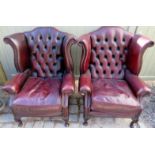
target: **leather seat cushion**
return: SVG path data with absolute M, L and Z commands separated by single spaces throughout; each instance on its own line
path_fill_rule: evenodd
M 45 108 L 52 112 L 60 112 L 62 109 L 60 92 L 61 82 L 59 79 L 53 79 L 49 78 L 43 79 L 44 78 L 30 77 L 26 82 L 19 94 L 16 95 L 13 101 L 11 106 L 16 110 L 26 111 L 28 110 L 32 112 L 34 111 L 37 112 L 37 110 L 44 111 L 45 109 Z
M 92 95 L 92 101 L 91 110 L 93 110 L 99 112 L 112 112 L 119 113 L 123 112 L 124 113 L 128 112 L 135 113 L 141 110 L 141 106 L 129 87 L 126 81 L 121 80 L 107 79 L 97 79 L 92 81 L 93 88 Z

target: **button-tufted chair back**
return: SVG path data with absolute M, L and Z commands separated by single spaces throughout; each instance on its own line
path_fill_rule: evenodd
M 94 32 L 90 33 L 86 36 L 83 37 L 88 39 L 88 35 L 91 44 L 88 51 L 90 51 L 89 56 L 85 59 L 90 59 L 89 64 L 89 69 L 91 73 L 92 78 L 108 78 L 123 79 L 126 67 L 126 60 L 128 52 L 128 48 L 132 39 L 133 35 L 133 34 L 130 33 L 119 27 L 101 27 L 101 28 Z M 84 60 L 87 61 L 88 63 L 88 60 Z
M 42 78 L 49 77 L 62 77 L 63 73 L 65 70 L 65 68 L 64 59 L 62 45 L 63 47 L 63 41 L 65 37 L 67 34 L 59 31 L 54 28 L 48 27 L 44 28 L 38 28 L 30 32 L 28 32 L 24 33 L 26 38 L 27 42 L 30 52 L 30 58 L 33 74 L 33 76 L 38 77 L 44 77 Z

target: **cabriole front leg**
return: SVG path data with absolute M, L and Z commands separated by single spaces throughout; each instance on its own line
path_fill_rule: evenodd
M 133 118 L 132 119 L 131 123 L 130 124 L 130 128 L 140 128 L 139 122 L 139 118 L 142 111 L 141 109 L 138 114 L 136 114 L 138 115 Z M 141 104 L 143 98 L 139 98 L 139 103 Z
M 140 128 L 140 126 L 138 122 L 139 122 L 139 121 L 138 117 L 137 119 L 133 119 L 131 123 L 130 124 L 130 128 Z

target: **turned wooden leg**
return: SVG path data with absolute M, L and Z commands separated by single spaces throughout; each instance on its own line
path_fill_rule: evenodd
M 22 121 L 20 117 L 16 117 L 15 115 L 15 118 L 14 118 L 16 122 L 17 122 L 19 127 L 22 127 L 23 125 Z
M 140 126 L 138 122 L 139 122 L 139 119 L 133 119 L 131 123 L 130 124 L 130 128 L 140 128 Z

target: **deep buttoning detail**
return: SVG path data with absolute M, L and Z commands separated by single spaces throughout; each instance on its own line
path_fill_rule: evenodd
M 90 38 L 91 36 L 91 43 L 92 47 L 91 62 L 89 67 L 93 78 L 104 78 L 102 77 L 108 78 L 112 78 L 123 79 L 125 70 L 124 66 L 126 62 L 126 59 L 128 51 L 127 46 L 128 48 L 129 43 L 132 38 L 132 35 L 129 35 L 129 33 L 119 29 L 106 29 L 106 31 L 99 31 L 91 33 Z
M 34 73 L 33 75 L 40 77 L 45 77 L 62 76 L 64 71 L 64 64 L 63 53 L 61 49 L 63 43 L 63 39 L 61 38 L 64 38 L 66 34 L 62 32 L 60 32 L 54 29 L 46 28 L 48 29 L 36 29 L 35 31 L 31 32 L 26 32 L 25 34 L 30 50 L 36 52 L 31 52 L 31 58 L 32 68 Z

